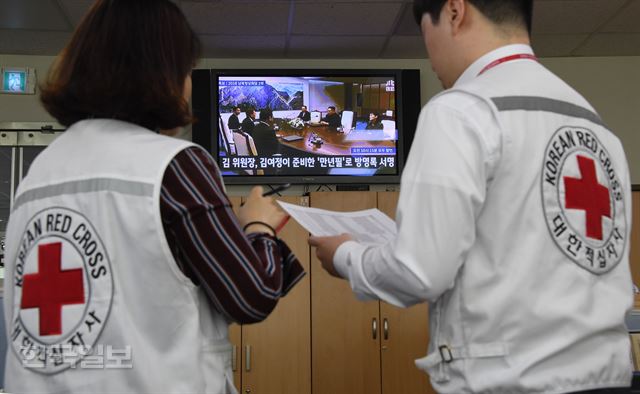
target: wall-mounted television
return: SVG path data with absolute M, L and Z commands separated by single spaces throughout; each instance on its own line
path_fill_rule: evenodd
M 413 137 L 421 105 L 419 70 L 352 70 L 307 69 L 303 70 L 193 70 L 193 111 L 197 120 L 193 127 L 193 140 L 209 151 L 216 159 L 226 184 L 328 184 L 349 183 L 353 184 L 398 183 Z

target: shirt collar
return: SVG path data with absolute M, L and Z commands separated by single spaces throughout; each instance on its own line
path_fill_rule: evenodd
M 531 47 L 525 44 L 511 44 L 496 49 L 482 56 L 470 65 L 462 74 L 455 83 L 454 87 L 471 81 L 476 78 L 481 71 L 488 65 L 497 60 L 509 56 L 519 54 L 529 54 L 533 55 L 534 53 Z

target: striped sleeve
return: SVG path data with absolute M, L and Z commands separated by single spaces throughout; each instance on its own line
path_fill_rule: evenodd
M 196 284 L 204 290 L 215 307 L 233 321 L 243 324 L 263 321 L 274 308 L 280 297 L 284 296 L 305 274 L 301 265 L 284 242 L 265 233 L 244 234 L 239 224 L 223 187 L 218 169 L 210 155 L 198 148 L 188 148 L 177 154 L 166 169 L 162 183 L 161 198 L 161 215 L 166 236 L 174 257 L 181 270 Z

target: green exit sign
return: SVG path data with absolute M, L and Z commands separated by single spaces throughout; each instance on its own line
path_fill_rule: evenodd
M 8 70 L 4 72 L 2 90 L 7 92 L 20 93 L 26 93 L 26 81 L 27 73 L 23 71 L 14 71 Z
M 11 94 L 35 94 L 35 88 L 36 78 L 35 69 L 31 68 L 4 67 L 0 69 L 2 84 L 0 92 Z

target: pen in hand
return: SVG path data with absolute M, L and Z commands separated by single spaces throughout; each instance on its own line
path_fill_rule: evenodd
M 286 183 L 263 193 L 262 196 L 265 197 L 278 193 L 287 189 L 292 185 L 290 183 Z M 276 233 L 278 233 L 287 223 L 290 217 L 291 216 L 287 216 L 280 224 L 276 229 Z
M 291 186 L 290 182 L 285 184 L 281 185 L 263 193 L 262 196 L 265 197 L 278 193 L 287 189 Z M 287 216 L 277 227 L 276 230 L 275 228 L 276 232 L 277 233 L 285 226 L 288 221 L 290 217 L 291 216 Z
M 286 184 L 281 185 L 263 193 L 261 197 L 267 197 L 288 189 L 291 185 L 290 183 L 286 183 Z M 243 201 L 240 205 L 240 206 L 244 206 L 244 202 Z
M 286 184 L 281 185 L 263 193 L 262 196 L 265 197 L 278 193 L 287 189 L 292 185 L 290 183 L 286 183 Z

